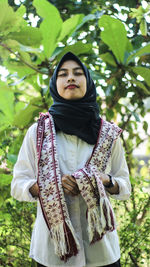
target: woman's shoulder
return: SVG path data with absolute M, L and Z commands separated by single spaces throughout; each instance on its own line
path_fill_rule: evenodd
M 109 121 L 102 119 L 102 125 L 113 129 L 118 129 L 116 130 L 122 131 L 122 129 L 118 126 L 116 122 L 110 121 Z
M 32 139 L 32 138 L 35 139 L 36 139 L 37 131 L 37 127 L 38 123 L 36 122 L 32 124 L 28 129 L 26 134 L 28 137 Z
M 106 133 L 107 136 L 113 136 L 114 140 L 115 140 L 119 137 L 122 132 L 122 130 L 115 122 L 111 122 L 104 120 L 102 120 L 102 124 L 101 131 L 102 133 Z

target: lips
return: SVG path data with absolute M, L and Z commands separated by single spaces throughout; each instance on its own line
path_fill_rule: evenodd
M 67 86 L 66 89 L 71 89 L 78 88 L 78 86 L 74 84 L 71 84 Z

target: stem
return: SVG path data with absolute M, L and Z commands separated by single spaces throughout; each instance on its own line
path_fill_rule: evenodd
M 137 224 L 140 225 L 145 217 L 146 213 L 147 215 L 149 205 L 150 203 L 150 195 L 145 206 L 144 207 L 144 208 L 142 212 L 141 218 L 137 220 Z
M 125 209 L 127 212 L 131 212 L 130 211 L 127 205 L 126 206 L 126 202 L 123 202 Z
M 16 57 L 17 58 L 23 63 L 29 67 L 30 68 L 34 70 L 38 73 L 44 74 L 48 74 L 44 72 L 43 72 L 31 65 L 23 59 L 22 59 L 20 55 L 15 54 L 15 52 L 10 48 L 5 45 L 6 44 L 0 43 L 0 47 L 1 46 L 7 50 L 11 53 L 15 55 Z
M 121 137 L 123 141 L 123 145 L 127 154 L 127 162 L 129 170 L 129 173 L 131 173 L 131 162 L 129 156 L 130 156 L 128 148 L 125 140 L 123 134 L 121 134 Z
M 135 267 L 139 267 L 139 266 L 136 261 L 134 257 L 130 251 L 129 253 L 128 253 L 132 261 L 133 262 Z

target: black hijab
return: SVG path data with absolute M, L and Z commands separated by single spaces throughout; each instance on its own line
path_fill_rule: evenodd
M 77 56 L 70 52 L 69 52 L 64 55 L 55 69 L 54 73 L 50 80 L 50 93 L 54 101 L 53 105 L 50 107 L 49 112 L 53 117 L 55 125 L 56 131 L 62 131 L 67 134 L 79 136 L 78 137 L 90 144 L 96 144 L 98 136 L 100 125 L 101 120 L 99 116 L 99 110 L 98 106 L 96 102 L 96 88 L 88 70 L 85 65 L 81 62 Z M 85 95 L 83 98 L 75 100 L 67 100 L 60 96 L 57 91 L 56 83 L 58 71 L 62 64 L 68 60 L 73 60 L 79 64 L 82 68 L 84 72 L 87 82 L 87 90 Z

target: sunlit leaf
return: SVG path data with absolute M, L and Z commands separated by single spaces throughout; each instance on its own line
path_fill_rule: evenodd
M 15 164 L 17 160 L 17 156 L 13 154 L 7 154 L 7 158 L 11 163 Z
M 142 18 L 141 22 L 140 23 L 140 30 L 142 35 L 146 36 L 147 34 L 147 23 L 145 19 L 146 18 Z
M 6 36 L 8 33 L 13 32 L 17 29 L 18 29 L 18 27 L 21 23 L 22 19 L 19 15 L 18 17 L 15 12 L 14 12 L 12 7 L 8 5 L 8 1 L 6 0 L 1 0 L 0 3 L 0 36 Z
M 80 23 L 82 22 L 84 15 L 82 14 L 79 14 L 75 15 L 63 22 L 62 26 L 62 30 L 61 32 L 58 40 L 60 41 L 64 39 L 64 37 L 68 36 L 69 37 Z
M 14 32 L 11 34 L 9 34 L 9 38 L 16 40 L 20 43 L 27 46 L 39 47 L 41 43 L 42 37 L 42 36 L 41 32 L 39 28 L 35 28 L 27 26 L 28 27 L 24 27 L 19 31 Z
M 34 98 L 34 100 L 29 103 L 29 104 L 24 107 L 24 109 L 19 110 L 19 111 L 14 117 L 14 122 L 13 120 L 14 125 L 19 127 L 21 128 L 26 126 L 32 121 L 34 117 L 39 115 L 39 112 L 41 112 L 43 108 L 37 105 L 41 99 L 39 98 Z M 42 103 L 41 104 L 42 106 Z
M 43 40 L 42 43 L 44 47 L 44 52 L 47 58 L 49 58 L 57 46 L 57 43 L 58 39 L 62 26 L 63 21 L 62 20 L 60 16 L 59 12 L 56 7 L 45 0 L 34 0 L 33 3 L 37 10 L 37 12 L 43 19 L 42 23 L 40 24 L 40 28 L 43 36 Z
M 76 30 L 80 29 L 85 23 L 91 20 L 93 20 L 97 17 L 96 16 L 95 14 L 88 14 L 87 16 L 83 16 L 85 17 L 83 18 L 81 23 L 77 26 Z M 103 15 L 103 12 L 102 13 Z
M 77 55 L 78 55 L 89 53 L 92 51 L 92 45 L 90 44 L 85 44 L 81 41 L 78 42 L 72 45 L 66 46 L 58 56 L 57 58 L 58 62 L 64 54 L 70 51 L 71 52 Z
M 148 90 L 144 84 L 140 81 L 138 80 L 134 80 L 136 79 L 132 78 L 133 83 L 135 84 L 143 90 L 146 95 L 150 95 L 150 90 Z
M 150 54 L 150 43 L 148 43 L 148 44 L 141 48 L 132 52 L 129 56 L 127 60 L 127 62 L 128 64 L 136 58 L 134 57 L 139 57 L 145 55 Z
M 12 175 L 5 174 L 1 174 L 0 177 L 0 186 L 6 186 L 10 184 L 12 179 Z
M 116 67 L 117 65 L 115 61 L 113 56 L 108 52 L 104 54 L 100 54 L 100 58 L 105 62 L 111 65 Z
M 132 114 L 135 118 L 136 121 L 140 122 L 140 119 L 138 113 L 134 112 L 132 112 Z
M 148 125 L 147 121 L 144 121 L 143 124 L 143 128 L 145 131 L 146 133 L 148 129 Z
M 1 82 L 0 83 L 0 108 L 1 112 L 0 117 L 1 117 L 0 124 L 4 124 L 6 120 L 6 124 L 11 124 L 13 120 L 14 112 L 14 95 L 12 91 L 10 89 L 5 83 Z
M 126 50 L 127 40 L 127 33 L 123 24 L 120 20 L 114 18 L 107 15 L 103 15 L 99 20 L 99 27 L 105 28 L 103 29 L 101 33 L 101 38 L 103 41 L 103 42 L 107 44 L 114 54 L 116 58 L 119 63 L 123 63 L 124 59 L 124 55 Z
M 133 67 L 130 69 L 134 70 L 132 71 L 138 75 L 142 76 L 147 84 L 148 84 L 149 87 L 150 85 L 150 69 L 149 69 L 145 67 L 136 66 L 138 67 Z
M 5 65 L 8 69 L 9 71 L 15 73 L 13 72 L 17 72 L 18 77 L 22 78 L 23 77 L 26 75 L 33 74 L 37 73 L 36 72 L 35 70 L 27 66 L 25 66 L 27 65 L 23 63 L 18 61 L 19 62 L 13 61 L 8 61 L 10 62 L 6 62 Z
M 106 112 L 106 116 L 109 121 L 111 121 L 114 116 L 114 113 L 112 109 L 107 109 Z

